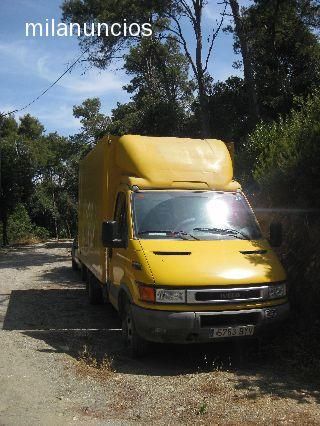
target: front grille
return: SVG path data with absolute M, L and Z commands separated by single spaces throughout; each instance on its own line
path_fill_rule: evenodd
M 250 286 L 245 287 L 229 287 L 221 288 L 193 289 L 187 289 L 187 304 L 217 304 L 244 303 L 252 301 L 257 301 L 265 299 L 267 297 L 268 287 L 266 286 Z
M 223 301 L 236 300 L 243 299 L 243 300 L 255 298 L 256 299 L 260 298 L 260 290 L 253 289 L 255 290 L 241 291 L 242 290 L 230 291 L 225 290 L 220 292 L 199 292 L 195 294 L 195 300 L 201 302 L 199 301 L 205 302 L 213 300 L 216 301 Z
M 260 314 L 258 312 L 254 312 L 250 313 L 233 314 L 215 315 L 200 315 L 200 328 L 209 327 L 231 326 L 238 325 L 236 326 L 247 325 L 254 325 L 259 322 Z

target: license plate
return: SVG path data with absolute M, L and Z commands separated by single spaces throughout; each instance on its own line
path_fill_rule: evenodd
M 246 325 L 246 326 L 224 327 L 215 328 L 211 328 L 209 332 L 209 337 L 212 338 L 222 338 L 233 337 L 252 336 L 254 333 L 254 325 Z

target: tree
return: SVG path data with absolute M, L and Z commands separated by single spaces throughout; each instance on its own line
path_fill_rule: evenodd
M 128 75 L 133 76 L 129 84 L 123 88 L 132 94 L 132 101 L 125 106 L 118 104 L 117 108 L 112 111 L 112 119 L 111 132 L 116 134 L 129 133 L 147 134 L 160 136 L 167 135 L 178 136 L 183 132 L 183 128 L 193 96 L 193 86 L 188 77 L 188 63 L 185 57 L 180 53 L 177 43 L 173 38 L 162 43 L 157 39 L 145 39 L 137 46 L 131 48 L 129 54 L 125 56 L 125 63 L 124 67 Z
M 258 102 L 255 83 L 254 71 L 253 67 L 249 41 L 246 33 L 244 21 L 242 16 L 241 16 L 239 4 L 237 0 L 229 0 L 229 2 L 232 12 L 234 23 L 234 30 L 239 42 L 239 46 L 241 51 L 243 63 L 244 77 L 244 81 L 246 86 L 247 92 L 250 108 L 252 125 L 250 126 L 252 127 L 258 122 L 260 115 Z
M 12 117 L 4 118 L 6 117 L 0 117 L 1 122 L 0 127 L 0 177 L 1 181 L 0 190 L 0 217 L 2 225 L 2 233 L 3 245 L 8 245 L 8 234 L 7 227 L 9 210 L 13 208 L 14 201 L 12 198 L 10 203 L 10 193 L 14 194 L 14 188 L 16 185 L 16 176 L 13 174 L 14 170 L 14 163 L 11 162 L 14 160 L 14 153 L 12 148 L 17 134 L 17 124 Z
M 75 118 L 79 118 L 82 126 L 81 131 L 81 135 L 86 144 L 92 146 L 109 130 L 107 130 L 110 123 L 110 119 L 105 115 L 100 112 L 101 108 L 101 102 L 99 98 L 87 98 L 81 105 L 73 107 L 73 114 Z
M 123 52 L 127 51 L 127 49 L 139 43 L 142 37 L 141 33 L 137 31 L 137 36 L 126 36 L 123 31 L 119 36 L 114 36 L 109 30 L 114 23 L 126 24 L 128 28 L 133 23 L 139 23 L 148 22 L 152 23 L 155 33 L 163 26 L 164 14 L 172 0 L 94 0 L 64 0 L 61 6 L 64 22 L 75 22 L 80 24 L 81 32 L 79 39 L 81 50 L 89 50 L 88 61 L 93 65 L 101 69 L 105 69 L 115 60 L 122 59 Z M 101 27 L 100 35 L 96 34 L 89 37 L 85 35 L 83 28 L 86 23 L 90 28 L 92 23 L 99 24 L 103 23 L 108 25 L 108 32 L 106 27 Z
M 124 69 L 128 75 L 134 76 L 128 86 L 125 86 L 125 90 L 136 95 L 132 98 L 136 101 L 147 94 L 155 97 L 160 98 L 169 103 L 180 104 L 186 108 L 190 102 L 192 95 L 193 88 L 188 77 L 188 61 L 180 52 L 176 39 L 169 39 L 163 42 L 156 38 L 141 40 L 140 44 L 131 48 L 129 54 L 125 56 L 125 60 Z
M 250 53 L 249 58 L 252 65 L 259 106 L 260 118 L 268 120 L 276 119 L 279 114 L 287 114 L 292 107 L 296 96 L 306 96 L 314 91 L 320 84 L 320 47 L 315 31 L 319 21 L 320 4 L 312 0 L 256 0 L 254 4 L 243 10 L 241 18 L 242 31 L 246 36 Z M 241 31 L 235 29 L 236 42 L 235 47 L 237 52 L 241 46 Z
M 9 215 L 15 208 L 18 203 L 26 201 L 31 194 L 33 186 L 34 164 L 34 143 L 42 136 L 43 128 L 38 120 L 28 114 L 20 119 L 20 124 L 19 126 L 13 117 L 0 117 L 0 124 L 1 177 L 0 198 L 0 217 L 2 224 L 2 236 L 4 245 L 8 245 L 8 235 L 7 228 Z
M 51 133 L 41 139 L 41 155 L 38 157 L 37 168 L 34 179 L 35 181 L 34 191 L 30 200 L 30 210 L 32 219 L 37 223 L 49 229 L 51 233 L 58 239 L 61 235 L 71 237 L 75 228 L 76 202 L 74 195 L 70 189 L 70 176 L 72 180 L 73 173 L 77 173 L 77 166 L 74 171 L 70 169 L 70 164 L 73 153 L 73 146 L 70 141 L 56 133 Z
M 230 77 L 224 82 L 218 82 L 212 85 L 208 101 L 208 109 L 210 117 L 210 126 L 214 137 L 220 139 L 227 141 L 232 141 L 236 142 L 236 148 L 241 147 L 240 143 L 243 142 L 249 131 L 253 129 L 253 125 L 251 117 L 251 108 L 246 84 L 244 80 L 238 77 Z
M 113 0 L 92 2 L 88 0 L 65 0 L 62 6 L 64 20 L 68 22 L 78 22 L 82 24 L 96 22 L 104 23 L 121 22 L 126 18 L 128 22 L 142 22 L 146 21 L 152 23 L 154 32 L 152 37 L 159 37 L 159 41 L 167 38 L 174 39 L 182 48 L 192 69 L 198 90 L 202 136 L 207 138 L 210 133 L 209 125 L 207 88 L 206 84 L 209 60 L 212 54 L 214 42 L 222 26 L 226 8 L 228 2 L 222 1 L 225 7 L 219 24 L 204 41 L 202 16 L 206 0 L 191 0 L 191 7 L 186 0 L 151 0 L 147 2 L 140 0 L 131 1 L 125 0 Z M 104 69 L 115 59 L 119 59 L 119 55 L 130 46 L 139 44 L 141 40 L 140 35 L 136 37 L 127 37 L 121 35 L 117 37 L 108 36 L 104 33 L 99 36 L 90 37 L 80 36 L 80 45 L 83 50 L 89 49 L 88 61 L 95 66 Z M 188 43 L 182 28 L 182 24 L 185 19 L 189 21 L 196 40 L 195 60 L 191 52 L 191 47 Z
M 97 138 L 107 133 L 119 135 L 126 133 L 134 133 L 156 135 L 180 135 L 183 131 L 184 124 L 193 99 L 194 85 L 189 79 L 188 72 L 188 62 L 184 56 L 179 50 L 177 42 L 172 38 L 163 42 L 156 38 L 141 40 L 140 44 L 131 48 L 125 59 L 124 69 L 132 78 L 129 84 L 123 88 L 132 95 L 132 102 L 125 104 L 119 104 L 113 109 L 111 120 L 100 113 L 100 102 L 97 98 L 85 100 L 80 106 L 74 106 L 74 115 L 82 120 L 82 132 L 72 137 L 72 141 L 85 144 L 94 144 Z
M 139 111 L 135 102 L 132 101 L 128 103 L 122 104 L 118 102 L 116 107 L 112 110 L 111 121 L 109 129 L 111 134 L 120 136 L 126 134 L 140 134 L 143 126 L 143 115 L 142 111 Z
M 224 10 L 221 15 L 221 19 L 216 29 L 211 32 L 206 39 L 207 45 L 205 49 L 205 44 L 203 30 L 203 12 L 207 2 L 204 0 L 191 0 L 191 4 L 185 0 L 173 0 L 168 11 L 164 14 L 171 20 L 171 25 L 163 27 L 170 33 L 174 35 L 180 44 L 187 58 L 192 69 L 198 90 L 200 113 L 200 118 L 202 133 L 202 137 L 206 138 L 210 136 L 210 131 L 208 109 L 208 87 L 207 83 L 208 79 L 208 64 L 213 50 L 214 42 L 220 31 L 223 24 L 227 6 L 227 0 L 219 3 L 224 5 Z M 192 57 L 191 48 L 184 33 L 182 21 L 188 20 L 191 25 L 196 44 L 195 53 L 195 59 Z

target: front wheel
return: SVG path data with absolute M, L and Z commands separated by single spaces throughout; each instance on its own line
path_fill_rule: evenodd
M 129 353 L 132 358 L 137 358 L 142 356 L 146 353 L 147 349 L 147 342 L 142 338 L 138 334 L 134 323 L 131 304 L 127 300 L 123 308 L 122 317 L 122 334 L 125 346 Z

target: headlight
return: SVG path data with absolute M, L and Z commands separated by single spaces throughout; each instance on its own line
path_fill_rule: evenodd
M 186 297 L 185 290 L 173 290 L 161 289 L 157 289 L 156 292 L 156 302 L 161 303 L 170 303 L 174 304 L 185 303 L 186 299 Z
M 278 284 L 269 286 L 268 291 L 269 300 L 270 299 L 274 299 L 283 297 L 287 295 L 286 283 L 282 283 L 284 284 Z

